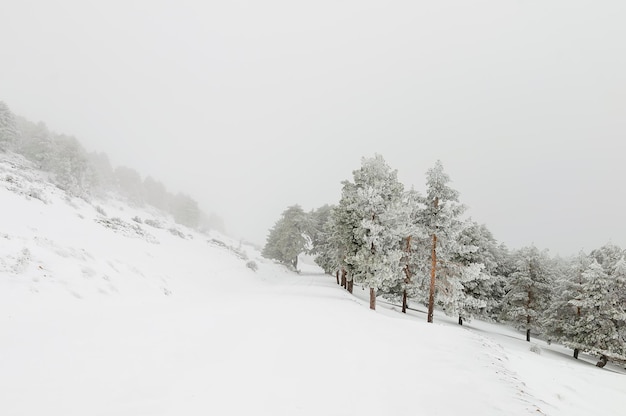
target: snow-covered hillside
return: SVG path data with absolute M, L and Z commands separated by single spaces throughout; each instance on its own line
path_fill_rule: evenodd
M 434 324 L 427 324 L 420 307 L 405 316 L 382 302 L 377 311 L 370 311 L 360 288 L 351 296 L 313 266 L 305 266 L 301 274 L 293 274 L 261 257 L 256 250 L 218 234 L 201 234 L 178 225 L 155 210 L 131 207 L 116 199 L 88 201 L 67 197 L 20 156 L 0 154 L 0 415 L 83 415 L 391 415 L 414 414 L 445 415 L 623 415 L 626 404 L 626 374 L 613 364 L 598 370 L 593 357 L 570 358 L 570 352 L 558 346 L 525 342 L 522 335 L 504 326 L 475 321 L 461 327 L 437 313 Z

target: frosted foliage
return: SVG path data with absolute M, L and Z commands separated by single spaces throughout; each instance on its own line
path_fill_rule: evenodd
M 267 241 L 262 253 L 264 257 L 274 259 L 297 270 L 298 264 L 298 256 L 306 250 L 310 241 L 308 237 L 309 222 L 307 216 L 299 205 L 295 205 L 287 208 L 282 214 L 281 217 L 270 231 Z
M 626 351 L 624 333 L 620 331 L 626 324 L 626 314 L 623 308 L 619 305 L 619 301 L 612 277 L 607 274 L 599 263 L 595 259 L 582 274 L 582 288 L 583 296 L 569 301 L 572 306 L 580 309 L 580 315 L 576 320 L 575 329 L 564 342 L 567 346 L 626 360 Z
M 543 315 L 548 308 L 551 297 L 552 270 L 549 258 L 545 252 L 541 252 L 535 247 L 526 247 L 515 253 L 515 268 L 506 287 L 507 293 L 504 298 L 503 311 L 504 318 L 513 324 L 519 329 L 538 331 L 543 330 Z
M 403 275 L 401 260 L 403 254 L 400 243 L 404 237 L 403 232 L 407 229 L 408 216 L 403 208 L 403 185 L 398 181 L 396 172 L 391 170 L 379 154 L 373 158 L 363 159 L 361 169 L 354 171 L 354 186 L 343 187 L 348 194 L 344 195 L 346 202 L 351 201 L 347 207 L 353 226 L 352 233 L 353 241 L 346 259 L 355 280 L 365 286 L 385 291 L 397 286 Z
M 13 145 L 18 139 L 18 132 L 15 117 L 12 113 L 9 108 L 4 102 L 0 101 L 0 150 L 6 149 Z
M 423 226 L 429 242 L 426 247 L 431 247 L 432 236 L 436 236 L 436 255 L 437 259 L 436 274 L 436 300 L 438 304 L 443 305 L 447 314 L 471 315 L 470 310 L 482 308 L 486 306 L 484 301 L 469 296 L 465 290 L 466 284 L 473 281 L 482 280 L 488 277 L 481 272 L 484 266 L 472 261 L 463 261 L 463 258 L 476 251 L 477 247 L 470 243 L 465 244 L 461 238 L 461 234 L 468 225 L 461 217 L 466 208 L 458 200 L 459 193 L 449 186 L 450 178 L 444 171 L 442 163 L 438 160 L 434 167 L 427 171 L 427 189 L 426 196 L 420 199 L 423 207 L 419 216 L 420 222 Z
M 588 256 L 581 252 L 566 271 L 557 277 L 555 284 L 555 297 L 548 310 L 544 325 L 551 339 L 557 341 L 566 343 L 577 333 L 577 322 L 581 314 L 581 309 L 570 302 L 582 300 L 585 296 L 583 285 L 583 274 L 591 262 Z
M 459 316 L 465 319 L 471 317 L 483 308 L 487 306 L 486 296 L 472 296 L 469 289 L 478 287 L 481 281 L 488 281 L 492 277 L 483 272 L 484 265 L 480 263 L 474 263 L 466 266 L 460 266 L 453 277 L 438 280 L 437 285 L 438 289 L 437 293 L 439 302 L 442 304 L 447 315 L 452 316 Z

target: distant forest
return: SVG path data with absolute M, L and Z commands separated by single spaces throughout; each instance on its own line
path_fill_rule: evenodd
M 306 253 L 316 256 L 315 261 L 327 273 L 335 276 L 337 283 L 352 293 L 354 283 L 370 291 L 370 309 L 376 309 L 376 299 L 380 297 L 402 305 L 402 312 L 406 312 L 409 300 L 428 307 L 427 321 L 432 322 L 435 305 L 449 316 L 458 317 L 459 325 L 473 317 L 507 323 L 526 333 L 526 340 L 530 341 L 531 333 L 546 340 L 559 342 L 573 349 L 576 359 L 580 351 L 600 355 L 598 366 L 603 367 L 609 359 L 626 364 L 626 251 L 610 243 L 587 253 L 582 252 L 571 258 L 552 257 L 534 246 L 511 250 L 496 240 L 486 226 L 464 217 L 465 206 L 459 201 L 459 193 L 450 187 L 450 179 L 439 161 L 426 173 L 426 194 L 406 189 L 381 156 L 371 158 L 363 158 L 361 167 L 353 172 L 353 179 L 342 181 L 341 198 L 337 204 L 306 212 L 298 205 L 289 206 L 271 229 L 262 254 L 297 271 L 299 254 Z
M 140 206 L 147 204 L 173 216 L 174 220 L 178 223 L 201 231 L 211 229 L 224 232 L 224 222 L 215 214 L 208 215 L 199 208 L 197 201 L 183 193 L 172 193 L 158 180 L 150 176 L 143 178 L 135 169 L 124 166 L 118 166 L 114 168 L 107 154 L 100 152 L 87 152 L 76 137 L 51 132 L 42 121 L 35 123 L 12 113 L 6 103 L 0 101 L 0 151 L 10 151 L 20 154 L 32 162 L 41 170 L 48 173 L 51 181 L 70 195 L 81 198 L 104 197 L 109 193 L 118 194 L 126 198 L 131 205 Z

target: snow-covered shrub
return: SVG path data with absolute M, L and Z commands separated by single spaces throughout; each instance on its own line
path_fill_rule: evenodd
M 157 220 L 147 219 L 144 222 L 145 224 L 154 228 L 158 228 L 161 229 L 162 227 L 161 223 Z
M 258 269 L 258 266 L 256 262 L 252 260 L 251 260 L 246 263 L 246 267 L 247 267 L 253 271 L 255 271 L 255 273 Z
M 183 239 L 185 239 L 186 238 L 184 233 L 175 228 L 169 228 L 170 233 L 174 235 Z

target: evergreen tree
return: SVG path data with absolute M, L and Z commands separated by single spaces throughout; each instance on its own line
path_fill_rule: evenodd
M 404 232 L 405 237 L 402 243 L 403 255 L 401 262 L 405 275 L 401 283 L 400 291 L 402 298 L 402 312 L 405 313 L 408 307 L 408 299 L 421 299 L 425 305 L 428 292 L 428 284 L 427 280 L 428 272 L 429 241 L 430 237 L 426 232 L 420 221 L 423 208 L 421 204 L 423 199 L 419 193 L 413 189 L 405 193 L 404 200 L 404 204 L 408 221 L 406 230 Z
M 143 192 L 145 196 L 145 201 L 149 204 L 161 210 L 166 211 L 168 210 L 168 206 L 171 196 L 169 196 L 165 186 L 161 182 L 156 180 L 150 176 L 147 176 L 143 181 Z
M 311 240 L 311 248 L 307 254 L 315 255 L 319 254 L 321 248 L 327 239 L 326 230 L 326 225 L 330 220 L 332 208 L 330 205 L 326 204 L 319 208 L 311 211 L 309 215 L 310 221 L 310 227 L 309 232 Z
M 331 211 L 331 223 L 332 227 L 328 235 L 328 250 L 335 250 L 335 260 L 341 273 L 341 285 L 351 293 L 353 288 L 353 280 L 354 270 L 353 265 L 348 259 L 357 253 L 362 241 L 358 239 L 354 232 L 360 225 L 362 219 L 357 209 L 356 209 L 358 198 L 356 185 L 349 181 L 343 181 L 341 197 L 338 206 Z
M 626 361 L 626 347 L 621 329 L 626 325 L 626 313 L 621 306 L 613 280 L 604 270 L 594 257 L 591 263 L 582 274 L 582 290 L 583 296 L 570 300 L 570 304 L 580 310 L 580 317 L 576 322 L 575 328 L 564 342 L 566 346 L 601 355 L 606 363 L 606 357 L 615 358 Z
M 51 165 L 56 184 L 62 189 L 72 195 L 78 196 L 83 195 L 89 191 L 89 179 L 90 167 L 88 158 L 85 150 L 75 137 L 62 135 L 54 136 L 53 145 L 54 150 Z
M 145 201 L 144 189 L 141 175 L 135 170 L 131 168 L 123 166 L 119 166 L 114 170 L 114 174 L 118 190 L 124 196 L 132 203 L 142 207 Z M 170 203 L 171 213 L 176 217 L 176 211 L 177 205 L 176 197 L 175 195 Z
M 3 151 L 14 147 L 18 141 L 19 135 L 15 116 L 14 116 L 7 105 L 2 101 L 0 101 L 0 150 Z
M 531 330 L 538 331 L 543 328 L 544 314 L 548 308 L 551 297 L 551 286 L 553 278 L 550 259 L 545 252 L 540 252 L 535 246 L 522 248 L 515 253 L 515 268 L 506 287 L 507 292 L 504 298 L 503 311 L 504 319 L 512 323 L 519 329 L 526 330 L 526 340 L 530 341 Z
M 458 237 L 463 228 L 463 223 L 460 217 L 466 208 L 458 202 L 458 192 L 449 187 L 450 178 L 444 171 L 441 161 L 437 161 L 434 167 L 427 171 L 427 192 L 423 200 L 424 209 L 421 216 L 421 222 L 430 237 L 430 260 L 431 258 L 427 322 L 433 322 L 436 288 L 446 286 L 452 289 L 459 286 L 454 282 L 446 280 L 460 277 L 451 273 L 443 273 L 446 266 L 451 270 L 451 261 L 453 256 L 459 252 Z M 454 293 L 450 289 L 450 294 Z
M 197 228 L 200 220 L 201 212 L 196 201 L 186 194 L 181 193 L 177 193 L 170 201 L 169 205 L 171 214 L 173 215 L 175 221 L 190 228 Z
M 591 258 L 581 251 L 576 259 L 573 260 L 568 268 L 561 273 L 557 273 L 555 281 L 555 295 L 548 310 L 544 325 L 548 334 L 551 339 L 562 343 L 566 345 L 571 345 L 574 350 L 574 358 L 578 358 L 580 348 L 576 345 L 570 344 L 569 340 L 576 337 L 579 322 L 582 317 L 582 310 L 580 306 L 574 306 L 574 303 L 582 301 L 586 296 L 583 286 L 583 274 L 587 269 L 591 262 Z
M 308 216 L 299 205 L 294 205 L 289 207 L 282 213 L 281 217 L 270 231 L 266 244 L 262 252 L 264 257 L 276 260 L 297 270 L 298 264 L 298 256 L 307 250 L 310 246 L 310 224 Z
M 460 277 L 456 283 L 458 287 L 456 296 L 452 297 L 451 307 L 445 308 L 448 314 L 454 313 L 458 314 L 460 325 L 466 319 L 476 316 L 486 316 L 497 304 L 498 281 L 496 255 L 498 249 L 497 244 L 491 233 L 486 226 L 475 223 L 470 223 L 462 229 L 459 238 L 459 251 L 455 256 L 454 262 L 458 264 L 460 269 Z
M 397 179 L 397 172 L 391 170 L 380 154 L 372 158 L 364 158 L 360 169 L 354 171 L 354 201 L 351 208 L 358 222 L 352 231 L 354 240 L 353 251 L 348 254 L 346 261 L 351 267 L 354 279 L 370 290 L 370 308 L 375 309 L 377 292 L 387 293 L 399 286 L 404 277 L 401 262 L 403 255 L 401 243 L 405 236 L 408 219 L 403 204 L 403 186 Z
M 315 255 L 315 263 L 319 265 L 326 273 L 330 274 L 335 273 L 337 277 L 337 282 L 339 285 L 339 272 L 341 267 L 340 260 L 338 256 L 338 249 L 333 238 L 333 234 L 335 227 L 335 217 L 334 212 L 337 207 L 325 205 L 322 209 L 324 214 L 320 215 L 320 209 L 312 221 L 315 230 L 313 233 L 311 254 Z
M 18 152 L 37 165 L 39 169 L 46 171 L 52 171 L 52 163 L 54 156 L 54 145 L 52 139 L 52 135 L 44 123 L 40 122 L 36 124 L 29 121 L 22 117 L 17 117 L 17 123 L 21 138 Z
M 89 168 L 88 181 L 91 188 L 103 192 L 113 190 L 115 187 L 115 178 L 113 169 L 108 156 L 106 153 L 99 153 L 93 152 L 88 154 Z

